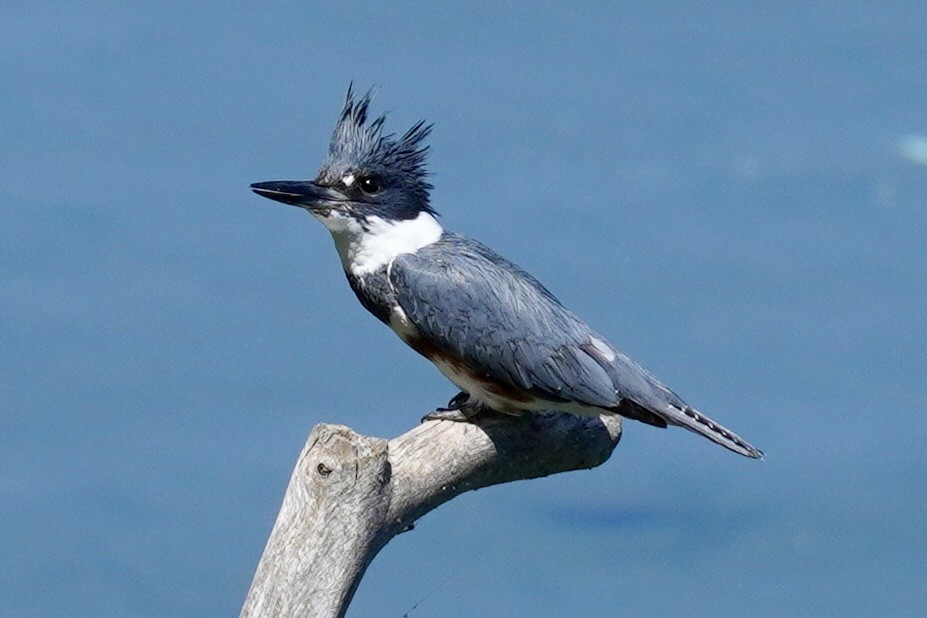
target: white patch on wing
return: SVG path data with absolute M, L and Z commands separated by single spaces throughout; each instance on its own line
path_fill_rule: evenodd
M 335 244 L 345 270 L 356 276 L 365 275 L 385 266 L 399 254 L 414 253 L 418 250 L 439 240 L 444 230 L 431 213 L 422 212 L 414 219 L 390 221 L 377 217 L 368 217 L 365 226 L 351 217 L 342 215 L 333 210 L 326 217 L 318 216 L 319 220 L 332 232 Z
M 612 362 L 616 359 L 614 353 L 607 343 L 595 337 L 590 337 L 590 342 L 597 352 L 598 351 L 607 362 Z
M 418 330 L 411 322 L 402 307 L 397 304 L 391 308 L 389 316 L 389 326 L 399 337 L 408 343 L 412 339 L 418 336 Z

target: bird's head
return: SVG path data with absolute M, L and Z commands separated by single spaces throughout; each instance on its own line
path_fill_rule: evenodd
M 383 132 L 385 114 L 368 122 L 368 109 L 371 98 L 370 90 L 358 99 L 350 86 L 345 102 L 332 136 L 327 157 L 315 179 L 310 181 L 276 181 L 253 183 L 250 188 L 258 195 L 281 202 L 305 208 L 335 233 L 368 228 L 371 221 L 397 223 L 417 219 L 422 213 L 435 214 L 429 203 L 429 193 L 432 187 L 427 180 L 426 158 L 428 147 L 423 143 L 432 128 L 420 120 L 400 137 Z

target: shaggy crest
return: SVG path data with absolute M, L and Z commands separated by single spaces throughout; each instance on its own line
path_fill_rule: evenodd
M 420 199 L 426 209 L 432 185 L 426 181 L 428 146 L 422 143 L 430 133 L 433 126 L 423 120 L 416 123 L 398 139 L 391 133 L 384 133 L 383 128 L 386 118 L 385 113 L 368 123 L 368 109 L 373 93 L 372 89 L 356 100 L 352 84 L 348 90 L 344 106 L 333 133 L 327 157 L 322 169 L 322 175 L 334 181 L 347 171 L 378 174 L 401 179 L 405 189 Z

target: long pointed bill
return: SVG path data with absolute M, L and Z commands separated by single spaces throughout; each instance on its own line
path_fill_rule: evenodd
M 331 207 L 331 202 L 336 201 L 339 196 L 330 189 L 309 181 L 271 181 L 254 183 L 249 186 L 257 194 L 263 197 L 287 204 L 312 209 Z

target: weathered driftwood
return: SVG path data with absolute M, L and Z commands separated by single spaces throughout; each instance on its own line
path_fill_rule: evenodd
M 343 617 L 365 570 L 380 549 L 426 513 L 463 492 L 495 484 L 597 466 L 607 460 L 621 436 L 621 424 L 618 416 L 583 417 L 545 412 L 521 417 L 489 416 L 471 422 L 427 421 L 393 440 L 359 435 L 346 426 L 319 424 L 312 431 L 294 469 L 278 517 L 265 548 L 241 612 L 242 617 L 273 616 Z

